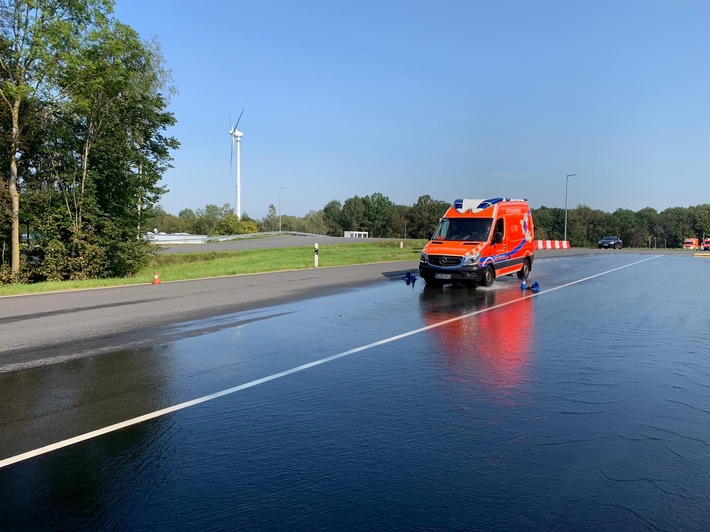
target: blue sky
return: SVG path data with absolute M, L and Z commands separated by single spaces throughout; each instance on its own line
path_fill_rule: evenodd
M 117 0 L 115 14 L 145 37 L 159 40 L 179 93 L 170 103 L 178 124 L 170 132 L 183 144 L 163 182 L 170 190 L 160 202 L 168 212 L 235 203 L 235 172 L 229 170 L 230 148 L 229 123 L 246 107 L 242 120 L 242 210 L 254 218 L 265 217 L 269 204 L 278 205 L 281 187 L 281 213 L 301 216 L 330 202 L 380 192 L 398 204 L 411 205 L 424 193 L 447 202 L 459 197 L 526 197 L 533 207 L 565 207 L 565 174 L 577 174 L 569 179 L 568 207 L 584 204 L 601 210 L 682 207 L 710 202 L 710 3 L 705 0 L 526 1 L 470 0 L 437 2 L 413 0 L 306 1 Z

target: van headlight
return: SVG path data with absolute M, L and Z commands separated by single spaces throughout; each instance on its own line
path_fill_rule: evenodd
M 467 256 L 464 262 L 464 265 L 476 265 L 480 257 L 480 253 L 476 253 L 473 255 Z
M 423 263 L 428 263 L 428 255 L 426 252 L 422 252 L 420 258 L 420 262 Z

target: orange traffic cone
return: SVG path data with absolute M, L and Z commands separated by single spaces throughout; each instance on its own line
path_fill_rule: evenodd
M 159 276 L 157 270 L 154 275 L 154 277 L 152 283 L 154 285 L 160 284 L 160 281 Z

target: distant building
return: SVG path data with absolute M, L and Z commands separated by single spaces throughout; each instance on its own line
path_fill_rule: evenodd
M 347 238 L 368 238 L 368 232 L 364 231 L 345 231 L 344 233 L 344 237 Z

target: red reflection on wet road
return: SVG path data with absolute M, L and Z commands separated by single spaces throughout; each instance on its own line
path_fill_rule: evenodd
M 533 302 L 529 292 L 521 291 L 517 285 L 496 286 L 492 289 L 477 289 L 448 287 L 436 289 L 425 289 L 422 293 L 420 304 L 425 322 L 429 325 L 477 311 L 480 313 L 428 331 L 431 344 L 443 357 L 449 367 L 456 371 L 451 376 L 456 380 L 477 382 L 489 389 L 501 392 L 513 389 L 526 380 L 530 359 L 530 349 L 533 326 Z

